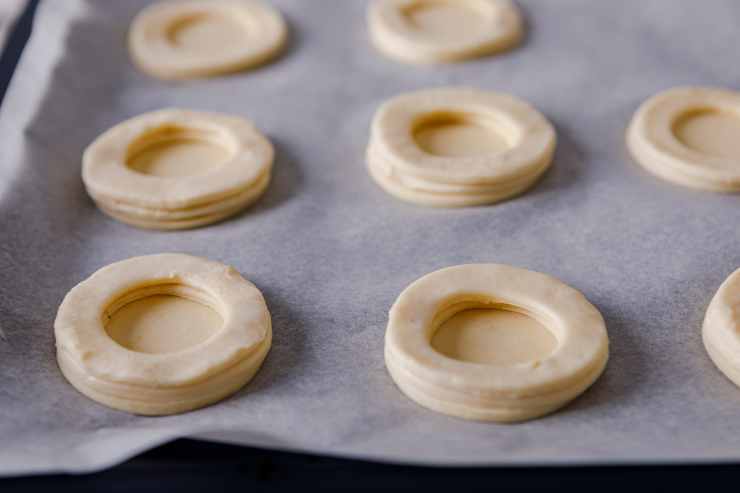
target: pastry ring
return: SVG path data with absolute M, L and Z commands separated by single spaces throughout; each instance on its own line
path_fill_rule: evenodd
M 259 369 L 271 345 L 271 319 L 261 292 L 231 267 L 201 258 L 180 254 L 161 254 L 132 258 L 112 264 L 99 270 L 68 293 L 60 306 L 54 323 L 58 363 L 63 374 L 74 387 L 88 397 L 109 407 L 143 415 L 164 415 L 184 412 L 211 404 L 234 393 L 248 382 Z M 130 350 L 114 341 L 106 332 L 106 323 L 115 312 L 129 303 L 154 295 L 172 295 L 196 301 L 215 310 L 223 319 L 223 326 L 210 337 L 195 345 L 175 352 L 149 353 Z
M 506 422 L 527 420 L 547 414 L 563 406 L 587 389 L 603 373 L 608 357 L 608 339 L 604 321 L 598 310 L 578 291 L 547 275 L 500 264 L 472 264 L 445 268 L 422 277 L 404 290 L 391 308 L 385 340 L 385 361 L 392 378 L 404 393 L 419 404 L 435 411 L 467 419 Z M 480 364 L 461 361 L 444 356 L 433 348 L 430 341 L 439 326 L 461 311 L 478 308 L 501 309 L 522 313 L 537 320 L 551 331 L 558 342 L 551 354 L 539 360 L 511 365 Z
M 554 128 L 542 114 L 524 101 L 502 93 L 464 88 L 438 88 L 403 94 L 383 104 L 374 117 L 367 154 L 367 162 L 371 176 L 387 192 L 401 199 L 428 206 L 455 207 L 494 203 L 521 193 L 533 185 L 551 165 L 556 145 L 556 134 Z M 489 138 L 502 141 L 502 148 L 494 151 L 477 152 L 467 155 L 437 155 L 424 148 L 418 136 L 426 130 L 446 127 L 472 128 Z
M 721 192 L 740 191 L 740 136 L 740 93 L 726 90 L 700 87 L 684 87 L 667 90 L 644 102 L 635 114 L 627 132 L 627 144 L 635 160 L 654 175 L 677 184 L 695 188 Z M 736 150 L 734 156 L 714 152 L 710 149 L 701 149 L 713 139 L 726 133 L 720 129 L 699 135 L 697 142 L 685 142 L 681 136 L 681 130 L 695 118 L 726 118 L 730 126 L 724 138 L 732 140 Z
M 160 2 L 144 8 L 133 20 L 129 34 L 129 50 L 133 60 L 141 70 L 153 76 L 164 79 L 186 79 L 204 77 L 233 72 L 261 64 L 273 57 L 281 50 L 287 40 L 287 27 L 279 11 L 259 0 L 189 0 Z M 188 29 L 200 36 L 189 42 L 182 36 Z M 203 35 L 207 41 L 209 37 L 216 38 L 209 42 L 203 42 Z
M 483 56 L 506 50 L 519 43 L 523 35 L 523 23 L 521 15 L 514 3 L 509 0 L 377 0 L 370 4 L 368 20 L 371 39 L 379 50 L 389 56 L 403 61 L 415 63 L 428 63 L 451 62 Z
M 239 212 L 254 202 L 265 190 L 269 183 L 274 156 L 273 145 L 249 122 L 241 118 L 221 114 L 175 109 L 166 109 L 143 114 L 118 124 L 101 135 L 83 153 L 82 179 L 88 192 L 100 209 L 115 218 L 135 226 L 158 229 L 181 229 L 212 223 Z M 130 163 L 140 155 L 162 145 L 193 142 L 201 143 L 219 148 L 226 157 L 225 161 L 217 163 L 202 162 L 202 171 L 182 176 L 158 176 L 135 169 Z
M 740 269 L 738 269 L 725 280 L 713 298 L 707 310 L 703 325 L 703 340 L 706 350 L 715 364 L 731 381 L 740 387 Z

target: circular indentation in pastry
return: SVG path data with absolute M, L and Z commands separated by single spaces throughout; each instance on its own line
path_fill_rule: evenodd
M 112 339 L 122 346 L 132 351 L 155 354 L 178 352 L 201 343 L 216 333 L 223 325 L 223 319 L 214 307 L 216 303 L 211 296 L 203 291 L 179 285 L 165 284 L 127 294 L 124 299 L 115 301 L 106 311 L 105 320 L 105 330 Z M 189 296 L 181 295 L 184 290 Z
M 205 132 L 203 136 L 197 129 L 191 130 L 184 128 L 169 128 L 165 127 L 138 138 L 131 144 L 126 160 L 127 166 L 140 173 L 162 177 L 178 177 L 204 174 L 229 161 L 233 156 L 233 150 L 217 142 L 212 142 Z
M 408 24 L 418 31 L 421 35 L 439 39 L 446 39 L 456 40 L 479 36 L 488 26 L 487 18 L 491 14 L 481 1 L 439 0 L 412 1 L 402 8 L 401 12 Z
M 101 135 L 84 151 L 82 175 L 87 191 L 102 211 L 119 220 L 135 226 L 156 229 L 183 229 L 209 224 L 238 213 L 259 198 L 269 183 L 274 155 L 273 146 L 248 120 L 227 115 L 176 109 L 168 109 L 147 113 L 118 124 Z
M 226 16 L 218 12 L 213 13 L 198 13 L 180 18 L 172 22 L 167 29 L 167 36 L 171 43 L 184 51 L 206 54 L 221 50 L 236 50 L 240 44 L 249 42 L 248 29 L 248 24 Z
M 707 310 L 703 324 L 703 342 L 710 357 L 723 374 L 739 387 L 740 385 L 740 269 L 738 269 L 724 281 L 711 301 Z
M 704 109 L 690 112 L 679 117 L 675 123 L 673 129 L 674 134 L 684 145 L 697 152 L 711 156 L 735 160 L 740 164 L 740 114 L 714 109 Z
M 505 133 L 496 128 L 495 121 L 488 121 L 473 114 L 442 113 L 430 115 L 422 119 L 413 130 L 413 135 L 417 145 L 423 150 L 435 156 L 450 157 L 495 154 L 505 151 L 515 145 Z
M 259 0 L 191 0 L 159 2 L 143 9 L 132 22 L 129 34 L 129 49 L 133 60 L 145 73 L 164 79 L 185 79 L 210 76 L 237 71 L 261 64 L 274 57 L 284 46 L 287 36 L 287 27 L 280 13 L 275 9 Z
M 649 171 L 662 178 L 681 185 L 715 191 L 740 191 L 740 93 L 726 90 L 700 87 L 673 88 L 654 96 L 640 106 L 627 130 L 627 144 L 636 161 Z
M 547 275 L 499 264 L 472 264 L 446 268 L 424 276 L 404 290 L 391 308 L 385 342 L 385 364 L 397 385 L 412 400 L 435 411 L 467 419 L 501 421 L 520 421 L 545 415 L 565 405 L 588 388 L 602 373 L 608 358 L 608 340 L 604 321 L 597 309 L 578 291 Z M 539 345 L 535 353 L 499 357 L 498 361 L 480 362 L 450 358 L 434 348 L 435 334 L 461 323 L 473 322 L 481 309 L 490 314 L 492 310 L 512 311 L 532 319 L 521 336 L 521 343 L 527 343 L 529 337 L 537 334 Z M 512 344 L 510 340 L 500 344 Z
M 469 309 L 457 313 L 441 324 L 433 335 L 431 342 L 434 349 L 447 357 L 473 363 L 503 365 L 512 365 L 530 363 L 545 359 L 552 353 L 557 344 L 557 340 L 550 330 L 531 317 L 513 311 L 497 309 Z
M 483 56 L 506 50 L 519 43 L 523 33 L 523 24 L 521 16 L 515 5 L 510 0 L 377 0 L 371 4 L 368 15 L 371 38 L 378 49 L 387 55 L 404 61 L 418 63 L 450 62 Z
M 76 286 L 66 295 L 60 307 L 54 324 L 58 361 L 63 374 L 74 387 L 90 398 L 107 406 L 137 414 L 158 415 L 179 413 L 205 406 L 231 395 L 248 382 L 258 370 L 271 345 L 271 320 L 260 291 L 231 267 L 201 258 L 180 254 L 160 254 L 132 258 L 104 267 Z M 148 333 L 140 340 L 127 339 L 110 324 L 121 323 L 129 327 L 142 322 L 141 313 L 127 313 L 127 309 L 136 312 L 136 304 L 146 300 L 162 303 L 162 299 L 171 297 L 208 306 L 214 313 L 202 321 L 208 325 L 216 322 L 217 327 L 201 327 L 198 334 L 184 334 L 187 325 L 194 326 L 195 320 L 183 320 L 181 316 L 192 316 L 194 312 L 154 313 L 150 304 L 144 312 L 150 323 L 182 325 L 157 327 L 157 338 Z M 168 300 L 158 308 L 178 308 Z M 140 328 L 156 329 L 145 322 Z
M 551 164 L 556 144 L 555 130 L 543 115 L 522 100 L 500 93 L 464 88 L 441 88 L 403 94 L 383 104 L 374 117 L 367 155 L 367 162 L 371 176 L 389 193 L 402 199 L 424 205 L 447 207 L 478 205 L 497 202 L 521 193 L 535 183 Z

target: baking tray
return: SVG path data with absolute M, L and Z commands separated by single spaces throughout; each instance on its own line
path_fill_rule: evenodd
M 640 101 L 670 86 L 692 84 L 738 87 L 737 45 L 740 40 L 740 5 L 733 0 L 595 2 L 587 0 L 521 1 L 530 32 L 523 46 L 505 55 L 454 65 L 420 68 L 385 59 L 370 46 L 365 26 L 366 1 L 274 0 L 291 24 L 291 44 L 282 59 L 258 70 L 221 78 L 173 84 L 148 78 L 131 67 L 125 42 L 128 23 L 145 2 L 45 1 L 40 5 L 32 36 L 0 110 L 0 442 L 0 474 L 89 471 L 107 467 L 154 445 L 182 436 L 339 456 L 426 465 L 506 465 L 728 462 L 740 460 L 740 391 L 717 371 L 701 347 L 700 326 L 706 306 L 721 282 L 740 264 L 739 196 L 691 191 L 659 181 L 632 163 L 624 148 L 623 130 Z M 523 424 L 505 425 L 461 421 L 419 407 L 398 392 L 384 368 L 382 345 L 387 311 L 400 291 L 416 278 L 441 267 L 470 262 L 500 262 L 549 273 L 582 291 L 604 313 L 611 341 L 611 360 L 605 373 L 588 392 L 557 414 Z M 273 317 L 274 345 L 260 373 L 246 388 L 218 405 L 178 416 L 147 418 L 110 410 L 79 395 L 62 377 L 55 363 L 52 326 L 57 307 L 70 288 L 102 266 L 128 257 L 167 251 L 187 252 L 231 264 L 263 290 Z M 400 202 L 382 192 L 365 173 L 364 154 L 372 112 L 386 99 L 404 91 L 444 85 L 466 85 L 512 93 L 531 102 L 555 124 L 560 139 L 553 168 L 527 195 L 494 206 L 451 210 L 422 208 Z M 104 217 L 85 194 L 80 178 L 80 153 L 100 132 L 128 117 L 170 105 L 250 117 L 271 138 L 277 149 L 274 182 L 256 207 L 228 221 L 198 230 L 169 233 L 137 230 Z

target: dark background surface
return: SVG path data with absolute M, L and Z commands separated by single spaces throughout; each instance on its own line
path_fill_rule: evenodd
M 452 488 L 499 490 L 556 490 L 584 491 L 636 488 L 640 490 L 661 491 L 730 486 L 732 492 L 740 483 L 740 465 L 596 467 L 523 468 L 433 468 L 378 464 L 364 461 L 330 458 L 307 454 L 280 452 L 248 447 L 224 445 L 184 439 L 155 448 L 104 472 L 86 475 L 55 475 L 1 479 L 0 492 L 7 493 L 18 491 L 199 491 L 227 488 L 270 490 L 287 488 L 388 489 Z M 0 104 L 29 35 L 37 0 L 32 0 L 10 35 L 0 58 Z

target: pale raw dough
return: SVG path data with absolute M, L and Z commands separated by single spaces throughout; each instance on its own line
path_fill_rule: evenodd
M 108 334 L 112 339 L 124 347 L 133 351 L 153 354 L 160 353 L 177 352 L 199 344 L 218 331 L 223 324 L 223 320 L 215 310 L 201 303 L 177 296 L 169 295 L 153 295 L 132 302 L 122 307 L 110 316 L 105 327 Z
M 509 95 L 466 88 L 440 88 L 403 94 L 383 104 L 374 117 L 367 153 L 367 162 L 370 174 L 381 187 L 398 198 L 423 205 L 443 207 L 453 207 L 489 204 L 515 196 L 533 185 L 551 165 L 556 143 L 555 130 L 543 115 L 526 103 Z
M 173 140 L 156 143 L 144 149 L 129 159 L 128 164 L 134 170 L 144 174 L 162 177 L 181 177 L 208 173 L 229 160 L 229 152 L 224 148 L 205 141 L 182 139 L 184 140 Z
M 662 178 L 681 185 L 720 192 L 740 192 L 740 93 L 727 90 L 698 87 L 682 87 L 668 90 L 649 99 L 637 111 L 627 131 L 627 144 L 636 161 L 652 173 Z
M 107 406 L 137 414 L 162 415 L 184 412 L 211 404 L 232 394 L 247 383 L 259 369 L 270 348 L 272 333 L 270 315 L 260 291 L 231 267 L 201 258 L 180 254 L 161 254 L 131 258 L 102 268 L 72 289 L 64 298 L 54 323 L 58 362 L 63 374 L 75 388 L 92 399 Z
M 89 194 L 103 212 L 123 222 L 139 227 L 154 229 L 181 229 L 201 226 L 218 221 L 242 211 L 260 197 L 269 184 L 274 156 L 273 146 L 250 122 L 233 116 L 176 109 L 167 109 L 144 114 L 126 121 L 105 132 L 86 149 L 83 158 L 82 178 Z
M 511 147 L 511 143 L 505 138 L 495 132 L 488 130 L 485 126 L 473 122 L 459 121 L 461 122 L 449 121 L 447 122 L 436 122 L 423 125 L 415 131 L 414 136 L 417 143 L 421 149 L 432 155 L 447 157 L 456 157 L 493 154 L 501 153 Z
M 433 347 L 439 352 L 454 359 L 476 363 L 509 365 L 527 363 L 543 359 L 552 353 L 558 342 L 548 329 L 531 317 L 516 312 L 497 309 L 470 309 L 457 313 L 441 324 L 434 334 L 431 342 Z
M 601 374 L 608 360 L 608 339 L 604 321 L 598 310 L 578 291 L 547 275 L 499 264 L 472 264 L 446 268 L 424 276 L 404 290 L 391 308 L 385 341 L 386 366 L 397 385 L 412 400 L 435 411 L 467 419 L 509 422 L 531 419 L 553 412 L 584 392 Z
M 708 354 L 716 365 L 731 381 L 740 387 L 740 269 L 738 269 L 725 280 L 711 301 L 706 313 L 703 325 L 703 341 Z
M 380 51 L 389 56 L 403 61 L 415 63 L 428 63 L 451 62 L 478 57 L 506 50 L 519 43 L 523 35 L 523 21 L 518 9 L 511 0 L 376 0 L 370 4 L 368 15 L 369 29 L 372 41 Z
M 287 27 L 280 13 L 275 9 L 259 0 L 190 0 L 186 1 L 167 1 L 154 4 L 142 10 L 133 21 L 129 33 L 129 49 L 133 60 L 139 68 L 150 75 L 164 79 L 186 79 L 210 76 L 237 71 L 264 63 L 278 54 L 285 44 L 287 37 Z
M 696 151 L 707 155 L 720 157 L 734 160 L 740 163 L 740 114 L 735 114 L 731 112 L 718 110 L 702 110 L 679 119 L 674 126 L 674 132 L 679 140 L 688 147 Z

